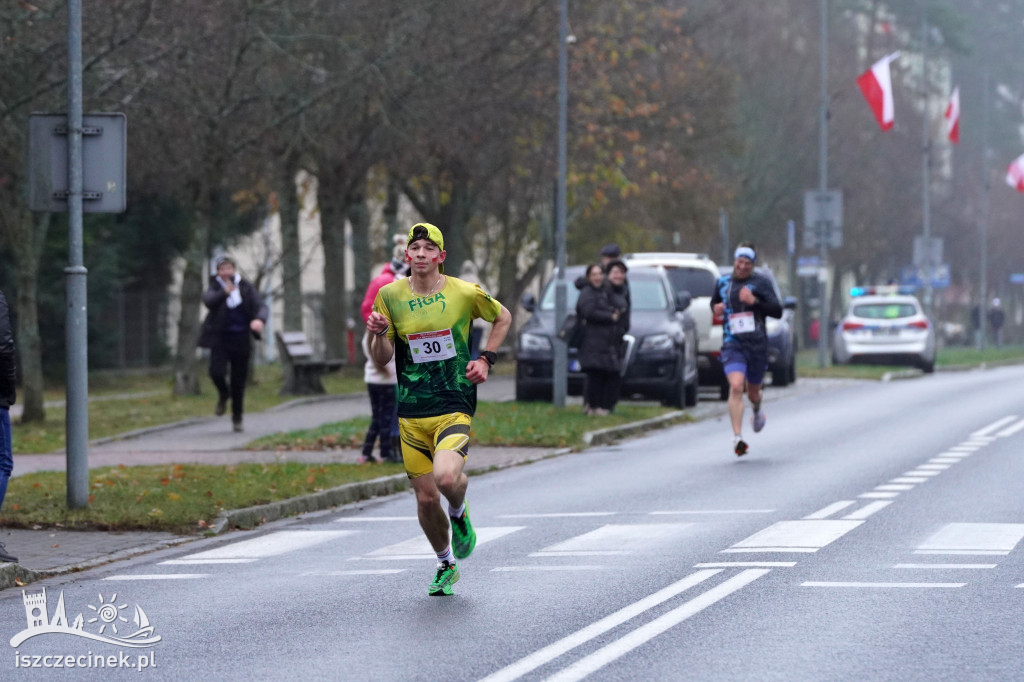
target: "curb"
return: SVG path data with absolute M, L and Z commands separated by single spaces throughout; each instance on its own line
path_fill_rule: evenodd
M 886 382 L 897 380 L 913 379 L 922 377 L 926 374 L 922 370 L 918 369 L 908 369 L 884 373 L 879 381 Z
M 689 420 L 689 415 L 682 411 L 678 411 L 646 420 L 584 433 L 581 439 L 585 445 L 599 445 L 610 444 L 621 438 L 640 433 L 651 429 L 658 428 Z

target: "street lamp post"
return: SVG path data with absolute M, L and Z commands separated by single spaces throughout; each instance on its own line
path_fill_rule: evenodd
M 828 101 L 827 82 L 828 32 L 827 28 L 828 18 L 828 0 L 821 0 L 820 35 L 820 93 L 819 128 L 819 196 L 824 196 L 828 186 Z M 830 326 L 828 315 L 828 284 L 827 277 L 819 276 L 819 313 L 818 336 L 818 355 L 819 367 L 826 367 Z M 828 242 L 827 225 L 820 221 L 818 238 L 819 248 L 820 272 L 827 273 L 828 261 Z
M 556 249 L 555 309 L 556 329 L 560 327 L 567 315 L 567 296 L 565 276 L 566 260 L 566 208 L 567 186 L 567 108 L 568 88 L 567 84 L 568 0 L 560 0 L 558 122 L 558 154 L 555 245 Z M 553 404 L 557 407 L 565 407 L 567 391 L 568 349 L 567 344 L 553 336 Z

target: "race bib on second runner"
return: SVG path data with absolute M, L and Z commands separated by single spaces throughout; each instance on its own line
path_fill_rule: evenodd
M 754 332 L 756 329 L 754 316 L 753 312 L 732 313 L 729 317 L 730 332 L 734 334 L 741 334 Z
M 409 334 L 408 341 L 414 363 L 420 363 L 446 360 L 456 356 L 456 352 L 451 329 L 446 330 Z

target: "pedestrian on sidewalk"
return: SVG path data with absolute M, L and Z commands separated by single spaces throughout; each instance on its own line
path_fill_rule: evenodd
M 364 379 L 367 385 L 371 407 L 371 423 L 365 436 L 362 453 L 357 463 L 374 463 L 373 451 L 375 443 L 379 438 L 381 459 L 386 462 L 401 462 L 397 438 L 392 438 L 393 432 L 398 432 L 398 423 L 396 393 L 397 377 L 396 363 L 393 357 L 384 367 L 375 362 L 369 350 L 370 332 L 363 334 L 362 347 L 365 356 Z M 409 268 L 403 260 L 396 258 L 385 265 L 378 276 L 370 280 L 361 308 L 364 324 L 368 319 L 378 292 L 382 287 L 406 276 Z
M 216 259 L 216 274 L 211 276 L 203 301 L 209 312 L 202 325 L 198 346 L 210 349 L 209 375 L 219 393 L 214 413 L 218 416 L 224 415 L 229 397 L 231 402 L 233 431 L 239 432 L 243 430 L 244 395 L 247 384 L 252 337 L 259 340 L 269 314 L 267 307 L 252 284 L 237 273 L 235 261 L 226 255 Z M 230 382 L 226 379 L 230 365 Z
M 428 223 L 418 223 L 410 230 L 406 254 L 411 276 L 387 285 L 379 291 L 366 326 L 372 335 L 369 349 L 377 363 L 383 365 L 395 357 L 399 389 L 398 408 L 404 465 L 416 494 L 419 523 L 437 555 L 437 570 L 428 588 L 429 596 L 450 595 L 460 573 L 455 559 L 468 558 L 476 543 L 476 534 L 471 524 L 466 499 L 468 480 L 463 470 L 468 449 L 471 420 L 476 408 L 476 385 L 486 381 L 491 367 L 497 362 L 497 352 L 511 325 L 511 315 L 506 308 L 483 291 L 481 287 L 444 274 L 444 240 L 440 229 Z M 481 318 L 493 324 L 488 341 L 478 360 L 469 359 L 469 331 L 474 318 Z M 449 504 L 446 515 L 439 499 L 443 494 Z
M 10 407 L 16 403 L 16 349 L 10 319 L 8 302 L 0 291 L 0 511 L 13 470 L 12 434 L 11 432 Z M 16 563 L 18 559 L 7 551 L 3 543 L 0 543 L 0 562 Z
M 755 272 L 756 252 L 753 243 L 745 241 L 739 244 L 734 253 L 734 271 L 718 279 L 710 304 L 715 317 L 724 319 L 723 343 L 720 358 L 730 387 L 729 398 L 729 409 L 733 432 L 733 450 L 737 456 L 745 455 L 749 446 L 742 437 L 743 397 L 745 392 L 753 408 L 752 425 L 754 433 L 762 431 L 767 418 L 761 409 L 762 393 L 761 389 L 768 362 L 768 350 L 765 317 L 781 318 L 782 306 L 775 294 L 773 285 L 764 275 Z

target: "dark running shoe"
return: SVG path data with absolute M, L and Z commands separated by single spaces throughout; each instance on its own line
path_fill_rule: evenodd
M 742 456 L 746 454 L 748 450 L 748 445 L 742 438 L 737 436 L 738 437 L 734 437 L 734 451 L 737 456 Z
M 17 563 L 18 559 L 7 551 L 4 544 L 0 542 L 0 562 Z

